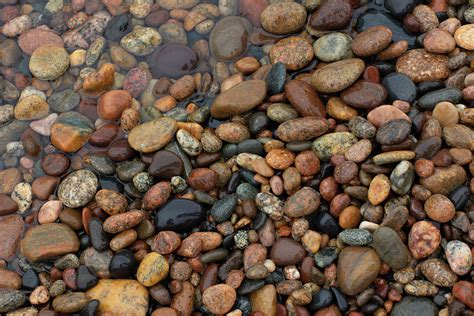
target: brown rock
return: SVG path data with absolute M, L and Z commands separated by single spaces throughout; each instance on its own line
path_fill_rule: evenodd
M 381 25 L 376 25 L 378 26 L 373 26 L 366 29 L 362 32 L 357 35 L 352 42 L 351 47 L 354 53 L 359 56 L 366 57 L 377 54 L 387 47 L 390 43 L 392 38 L 392 31 L 388 27 Z
M 99 117 L 105 120 L 109 120 L 114 121 L 119 119 L 123 111 L 131 105 L 132 97 L 128 91 L 124 90 L 115 90 L 107 92 L 100 97 L 97 106 L 97 113 Z
M 269 152 L 265 158 L 267 163 L 273 168 L 276 169 L 280 170 L 284 170 L 286 169 L 293 164 L 295 157 L 294 153 L 286 149 L 274 149 Z
M 319 193 L 315 190 L 308 187 L 304 187 L 292 195 L 288 198 L 285 204 L 284 210 L 285 214 L 291 217 L 300 217 L 308 215 L 316 211 L 320 204 L 320 197 Z
M 433 220 L 441 223 L 445 223 L 450 221 L 455 215 L 455 208 L 453 204 L 450 199 L 445 196 L 441 194 L 434 194 L 427 199 L 424 205 L 424 209 L 429 218 Z
M 309 19 L 308 25 L 308 29 L 310 33 L 317 33 L 325 31 L 333 31 L 343 29 L 349 23 L 352 16 L 352 7 L 349 1 L 345 0 L 330 0 L 323 3 L 316 11 L 312 13 Z
M 176 310 L 179 315 L 190 316 L 193 310 L 193 306 L 194 292 L 195 290 L 192 284 L 186 281 L 182 283 L 182 287 L 181 291 L 173 296 L 170 307 Z
M 187 180 L 187 182 L 190 186 L 196 190 L 209 191 L 213 190 L 215 187 L 217 179 L 217 174 L 214 170 L 207 168 L 197 168 L 193 169 Z
M 370 109 L 375 108 L 383 103 L 387 97 L 387 92 L 385 88 L 380 84 L 362 80 L 359 80 L 350 87 L 341 93 L 341 98 L 344 102 L 350 106 L 357 108 L 366 109 Z
M 103 189 L 96 192 L 95 199 L 99 207 L 104 211 L 110 215 L 121 213 L 125 211 L 128 205 L 126 197 L 119 192 L 107 189 Z
M 110 89 L 114 82 L 115 78 L 115 74 L 114 65 L 109 63 L 105 63 L 98 70 L 90 74 L 84 79 L 83 88 L 85 92 L 94 95 L 98 95 Z
M 152 246 L 152 250 L 158 252 L 158 253 L 163 255 L 172 253 L 172 252 L 178 248 L 181 242 L 180 236 L 176 233 L 172 231 L 160 231 L 155 237 Z
M 62 38 L 54 32 L 43 26 L 25 31 L 19 36 L 18 40 L 18 44 L 23 52 L 28 55 L 31 55 L 37 48 L 46 45 L 64 46 Z
M 348 121 L 349 120 L 357 116 L 357 110 L 356 110 L 349 106 L 345 103 L 338 97 L 333 97 L 328 100 L 326 108 L 328 114 L 332 117 L 338 120 Z
M 267 32 L 275 34 L 287 34 L 296 33 L 304 25 L 307 16 L 305 8 L 297 2 L 281 2 L 271 4 L 264 9 L 260 16 L 260 19 L 262 26 Z
M 0 170 L 0 193 L 8 194 L 8 195 L 12 193 L 15 186 L 23 180 L 23 178 L 21 172 L 16 168 L 7 168 L 9 169 Z
M 18 210 L 18 206 L 16 202 L 9 196 L 5 194 L 1 193 L 0 194 L 0 216 L 2 216 L 9 215 L 14 213 Z
M 115 234 L 124 231 L 133 227 L 139 224 L 145 217 L 145 213 L 140 210 L 133 210 L 125 213 L 117 214 L 113 215 L 109 217 L 104 221 L 103 226 L 104 231 L 108 233 Z
M 253 312 L 261 312 L 264 316 L 277 315 L 277 293 L 274 285 L 268 284 L 261 288 L 251 293 L 249 296 Z
M 22 217 L 18 215 L 9 215 L 0 217 L 0 243 L 3 247 L 0 247 L 0 259 L 7 260 L 11 259 L 17 252 L 21 236 L 23 235 L 24 227 L 24 223 Z
M 404 54 L 397 60 L 396 67 L 397 72 L 405 74 L 416 83 L 434 80 L 443 80 L 447 78 L 450 72 L 447 66 L 448 57 L 444 55 L 434 54 L 430 53 L 423 49 L 413 49 Z
M 276 136 L 285 142 L 302 141 L 310 140 L 323 134 L 329 129 L 329 125 L 328 121 L 322 118 L 312 117 L 305 117 L 287 121 L 279 125 L 275 133 Z
M 264 262 L 267 256 L 267 248 L 262 245 L 263 244 L 253 243 L 246 247 L 244 251 L 243 258 L 243 263 L 244 271 L 246 271 L 251 267 L 258 265 L 262 265 Z
M 170 142 L 174 136 L 177 130 L 177 123 L 174 119 L 167 117 L 162 117 L 137 126 L 132 129 L 128 136 L 128 142 L 132 148 L 140 152 L 147 153 L 156 151 L 162 148 Z
M 337 266 L 337 278 L 340 289 L 347 295 L 355 295 L 366 289 L 376 278 L 381 267 L 381 262 L 376 252 L 372 248 L 352 246 L 350 246 L 343 249 L 339 255 Z
M 438 247 L 440 243 L 441 239 L 440 231 L 432 223 L 425 221 L 419 221 L 414 224 L 411 228 L 408 238 L 408 245 L 409 249 L 413 256 L 417 259 L 421 259 L 427 257 L 433 253 Z
M 0 269 L 0 288 L 19 289 L 21 288 L 22 279 L 20 275 L 16 272 L 1 268 Z
M 54 177 L 63 175 L 68 169 L 70 165 L 70 161 L 68 157 L 61 153 L 53 153 L 51 154 L 45 155 L 41 161 L 41 167 L 46 174 L 50 176 L 54 176 Z
M 163 181 L 152 186 L 143 197 L 143 203 L 145 210 L 153 210 L 164 204 L 170 196 L 172 190 L 169 182 Z
M 317 93 L 311 85 L 304 81 L 300 80 L 292 80 L 287 82 L 285 86 L 285 94 L 288 99 L 293 106 L 298 112 L 301 116 L 305 116 L 326 117 L 326 112 L 323 104 Z
M 295 166 L 300 174 L 302 175 L 300 176 L 307 176 L 314 175 L 318 173 L 320 169 L 320 163 L 319 159 L 316 155 L 312 150 L 305 150 L 297 155 L 294 162 Z
M 382 174 L 379 174 L 373 178 L 370 184 L 368 192 L 368 199 L 372 205 L 378 205 L 384 201 L 388 196 L 390 192 L 390 181 L 388 177 Z
M 452 165 L 446 168 L 435 168 L 434 172 L 430 177 L 420 179 L 420 183 L 434 194 L 438 194 L 449 195 L 449 193 L 457 187 L 463 184 L 466 180 L 466 174 L 465 170 L 461 167 L 457 165 Z
M 224 284 L 218 284 L 210 287 L 205 290 L 202 295 L 202 300 L 204 305 L 211 313 L 216 314 L 224 314 L 230 311 L 235 302 L 237 295 L 236 291 L 228 285 Z
M 288 70 L 298 70 L 303 68 L 310 63 L 314 56 L 314 51 L 312 47 L 310 42 L 302 37 L 296 36 L 291 36 L 282 39 L 272 46 L 269 55 L 272 65 L 278 62 L 282 62 Z
M 77 252 L 79 249 L 79 241 L 75 232 L 65 224 L 54 223 L 50 223 L 34 227 L 27 231 L 25 236 L 21 243 L 21 252 L 27 259 L 33 262 L 36 262 L 60 256 L 64 254 Z
M 215 133 L 221 140 L 231 143 L 238 143 L 246 139 L 250 138 L 250 131 L 246 126 L 239 123 L 231 122 L 221 124 L 216 128 Z
M 290 238 L 278 238 L 274 243 L 270 252 L 270 257 L 276 265 L 282 266 L 295 265 L 299 263 L 305 258 L 306 252 L 302 245 L 296 241 Z
M 437 28 L 428 32 L 425 37 L 423 41 L 423 45 L 426 51 L 433 53 L 444 54 L 448 53 L 455 49 L 456 45 L 456 42 L 451 34 L 445 30 Z
M 170 88 L 169 92 L 172 97 L 179 101 L 183 100 L 190 96 L 194 91 L 196 87 L 194 80 L 194 78 L 190 75 L 186 75 L 176 81 Z
M 47 200 L 49 197 L 54 191 L 59 184 L 60 180 L 60 178 L 47 175 L 36 178 L 33 182 L 32 185 L 32 191 L 34 195 L 38 198 L 42 200 Z

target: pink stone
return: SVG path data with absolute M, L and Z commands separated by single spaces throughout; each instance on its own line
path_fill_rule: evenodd
M 50 200 L 45 203 L 40 209 L 38 215 L 38 221 L 40 224 L 51 223 L 55 222 L 59 216 L 63 207 L 62 202 L 57 200 Z

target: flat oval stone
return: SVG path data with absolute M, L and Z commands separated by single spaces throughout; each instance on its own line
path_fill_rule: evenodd
M 197 227 L 204 221 L 205 215 L 205 211 L 199 203 L 186 199 L 173 199 L 169 201 L 155 212 L 155 227 L 157 231 L 170 230 L 180 233 L 189 232 L 195 227 Z
M 59 199 L 65 206 L 73 208 L 83 206 L 92 200 L 97 190 L 98 184 L 98 180 L 94 173 L 86 169 L 82 169 L 77 171 L 70 173 L 60 184 L 58 188 L 58 195 Z
M 362 32 L 356 35 L 356 36 L 352 42 L 351 47 L 355 54 L 362 57 L 366 57 L 377 54 L 389 45 L 391 41 L 392 35 L 392 31 L 388 27 L 381 25 L 377 26 L 373 26 L 366 29 Z
M 377 130 L 376 138 L 377 142 L 383 145 L 392 145 L 400 143 L 404 141 L 409 135 L 411 131 L 411 123 L 403 119 L 398 119 L 396 120 L 392 120 L 385 123 Z
M 289 197 L 286 202 L 284 210 L 285 214 L 291 217 L 300 217 L 308 215 L 316 211 L 320 204 L 320 194 L 313 189 L 308 187 L 304 187 Z
M 429 92 L 424 95 L 418 100 L 418 104 L 422 109 L 431 110 L 435 108 L 438 103 L 446 101 L 451 103 L 456 104 L 460 102 L 462 98 L 462 91 L 456 88 L 450 87 Z
M 421 178 L 420 183 L 434 194 L 442 194 L 447 196 L 452 191 L 459 186 L 463 184 L 466 180 L 466 173 L 464 169 L 460 166 L 454 164 L 450 166 L 445 168 L 439 167 L 435 169 L 434 173 L 430 176 L 426 178 Z
M 192 74 L 197 66 L 199 58 L 196 52 L 191 48 L 183 44 L 171 43 L 172 44 L 167 44 L 160 47 L 153 53 L 146 58 L 150 66 L 150 70 L 154 78 L 166 77 L 175 78 L 180 78 L 186 75 Z
M 140 152 L 147 153 L 155 151 L 160 149 L 167 145 L 172 139 L 177 129 L 177 123 L 174 119 L 167 117 L 163 117 L 139 125 L 133 128 L 128 137 L 128 142 L 132 148 Z
M 314 72 L 311 78 L 313 87 L 319 92 L 326 93 L 332 93 L 341 91 L 352 85 L 360 76 L 363 72 L 365 68 L 365 64 L 363 60 L 355 58 L 351 58 L 331 63 L 318 69 Z
M 383 103 L 387 97 L 387 91 L 382 85 L 368 81 L 360 80 L 341 93 L 341 99 L 346 103 L 351 106 L 356 108 L 369 109 L 375 108 Z
M 391 73 L 384 77 L 382 82 L 383 86 L 387 89 L 389 101 L 399 100 L 406 101 L 412 104 L 415 100 L 417 95 L 417 87 L 409 77 L 403 74 L 397 73 Z
M 265 81 L 261 80 L 247 80 L 218 95 L 211 107 L 211 115 L 218 119 L 222 119 L 241 114 L 251 110 L 262 103 L 266 96 L 267 90 Z
M 457 276 L 456 275 L 443 260 L 435 258 L 429 258 L 420 264 L 420 267 L 423 274 L 429 281 L 438 286 L 447 287 L 452 287 L 457 280 Z
M 474 50 L 474 25 L 470 24 L 466 24 L 456 29 L 456 33 L 455 31 L 454 36 L 457 45 L 467 50 Z
M 352 7 L 348 1 L 344 0 L 330 0 L 325 2 L 315 11 L 311 15 L 309 19 L 307 29 L 311 34 L 318 33 L 325 31 L 332 31 L 342 29 L 348 24 L 352 16 Z
M 309 140 L 319 136 L 325 133 L 329 129 L 329 125 L 328 121 L 322 118 L 312 117 L 305 117 L 287 121 L 280 124 L 275 132 L 275 135 L 282 140 L 286 142 L 303 141 Z
M 274 243 L 270 252 L 270 257 L 274 262 L 276 264 L 282 266 L 294 265 L 299 263 L 305 258 L 306 252 L 302 245 L 296 241 L 290 238 L 278 238 Z
M 79 150 L 88 140 L 94 129 L 93 123 L 85 116 L 77 112 L 62 112 L 51 127 L 51 143 L 60 150 L 70 153 Z
M 401 269 L 405 267 L 409 262 L 411 260 L 411 256 L 409 251 L 397 233 L 392 229 L 388 227 L 379 227 L 375 232 L 373 236 L 373 243 L 374 247 L 378 254 L 384 262 L 388 264 L 392 269 Z
M 321 160 L 327 161 L 333 155 L 344 155 L 350 146 L 356 143 L 358 139 L 355 135 L 349 132 L 336 132 L 324 135 L 318 138 L 313 142 L 312 149 Z
M 76 234 L 68 225 L 57 223 L 48 223 L 33 228 L 27 231 L 24 238 L 21 242 L 21 252 L 30 262 L 37 262 L 57 257 L 69 253 L 74 253 L 78 251 L 80 244 Z
M 222 19 L 215 25 L 209 37 L 209 43 L 212 54 L 219 60 L 224 61 L 231 61 L 242 55 L 246 50 L 249 37 L 249 31 L 250 23 L 244 18 L 228 16 Z
M 438 309 L 431 299 L 422 297 L 405 296 L 402 300 L 394 305 L 391 315 L 396 316 L 408 316 L 412 315 L 427 316 L 438 315 Z
M 348 57 L 352 56 L 351 45 L 352 39 L 348 34 L 337 32 L 333 32 L 335 33 L 330 33 L 321 37 L 314 42 L 313 45 L 314 52 L 317 58 L 325 62 L 333 62 L 341 60 Z
M 376 278 L 381 267 L 381 262 L 376 252 L 372 248 L 355 246 L 350 246 L 343 249 L 339 255 L 337 266 L 337 278 L 339 286 L 343 293 L 350 295 L 355 295 L 366 289 Z
M 450 72 L 447 66 L 448 56 L 439 54 L 432 54 L 423 49 L 414 49 L 408 51 L 397 60 L 396 65 L 396 71 L 406 75 L 416 83 L 435 80 L 444 80 L 449 76 Z
M 472 267 L 472 254 L 468 245 L 461 241 L 455 240 L 451 240 L 446 246 L 445 252 L 450 268 L 458 275 L 464 275 L 468 273 Z
M 326 112 L 323 104 L 317 93 L 311 85 L 304 81 L 298 80 L 292 80 L 285 84 L 285 92 L 286 96 L 290 102 L 297 111 L 301 116 L 305 116 L 326 117 Z
M 181 176 L 184 170 L 184 166 L 183 162 L 179 156 L 174 153 L 170 151 L 164 150 L 156 152 L 150 165 L 147 171 L 153 176 L 162 179 L 166 180 L 170 180 L 174 176 Z
M 305 8 L 297 2 L 281 2 L 277 3 L 271 4 L 262 11 L 260 18 L 262 26 L 267 32 L 275 34 L 289 34 L 297 32 L 304 25 L 307 16 Z

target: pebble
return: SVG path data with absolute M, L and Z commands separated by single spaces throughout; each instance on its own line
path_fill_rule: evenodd
M 355 295 L 366 289 L 376 278 L 381 267 L 381 262 L 376 252 L 371 248 L 355 246 L 349 246 L 344 248 L 339 255 L 337 266 L 337 277 L 340 289 L 347 295 Z
M 430 110 L 434 109 L 437 104 L 444 101 L 449 102 L 456 104 L 460 101 L 462 97 L 462 93 L 459 89 L 455 88 L 445 88 L 429 92 L 422 96 L 418 101 L 418 103 L 421 108 Z
M 366 29 L 362 32 L 357 35 L 352 42 L 351 47 L 353 52 L 357 55 L 363 57 L 374 55 L 380 52 L 384 49 L 390 44 L 392 36 L 392 31 L 386 26 L 381 25 L 379 26 L 373 26 Z
M 49 200 L 51 201 L 46 202 L 40 209 L 38 213 L 38 221 L 40 224 L 51 223 L 55 222 L 59 217 L 60 213 L 62 209 L 62 203 L 63 202 L 59 201 Z
M 341 93 L 341 99 L 350 106 L 357 108 L 368 109 L 374 108 L 380 105 L 384 102 L 387 97 L 387 92 L 385 88 L 380 84 L 362 80 L 359 80 L 350 87 Z
M 133 30 L 122 38 L 120 42 L 123 48 L 133 55 L 138 56 L 145 56 L 151 54 L 156 47 L 162 43 L 162 37 L 156 29 L 147 27 L 136 26 Z
M 450 52 L 454 50 L 456 46 L 456 42 L 451 34 L 447 31 L 442 29 L 437 28 L 427 32 L 427 33 L 423 41 L 423 45 L 426 51 L 432 53 L 445 54 Z
M 203 303 L 206 308 L 212 313 L 217 314 L 224 314 L 230 311 L 235 302 L 237 297 L 237 293 L 231 286 L 224 284 L 219 284 L 208 287 L 203 293 L 202 296 Z
M 382 82 L 383 86 L 387 89 L 387 95 L 390 100 L 399 100 L 406 101 L 412 104 L 415 100 L 417 95 L 417 90 L 416 86 L 412 80 L 407 76 L 403 74 L 399 73 L 391 73 L 384 77 Z
M 445 252 L 446 257 L 450 267 L 452 271 L 458 275 L 464 275 L 468 273 L 472 264 L 472 254 L 468 245 L 461 241 L 456 240 L 452 240 L 446 245 Z
M 470 128 L 464 125 L 458 124 L 452 124 L 443 128 L 443 138 L 446 142 L 446 143 L 452 147 L 459 147 L 467 149 L 473 151 L 474 149 L 474 134 Z
M 390 176 L 390 185 L 392 190 L 396 193 L 401 194 L 399 195 L 407 194 L 412 186 L 415 178 L 415 169 L 413 165 L 408 161 L 404 160 L 397 164 L 397 165 L 393 170 Z
M 417 259 L 425 258 L 433 253 L 438 247 L 440 243 L 441 239 L 440 231 L 432 223 L 425 221 L 419 221 L 414 224 L 411 228 L 408 238 L 408 246 L 413 256 Z
M 92 200 L 96 192 L 98 184 L 98 180 L 96 176 L 90 171 L 83 169 L 71 173 L 61 182 L 58 188 L 58 198 L 65 206 L 73 208 L 83 206 Z
M 56 257 L 71 252 L 77 252 L 79 249 L 79 241 L 76 235 L 68 225 L 56 223 L 50 223 L 48 224 L 40 225 L 28 230 L 25 236 L 21 242 L 21 250 L 23 255 L 31 262 L 36 262 Z
M 51 109 L 57 112 L 65 112 L 70 111 L 78 105 L 80 101 L 80 97 L 77 93 L 69 89 L 67 89 L 62 91 L 53 93 L 48 99 L 48 103 Z
M 8 22 L 3 25 L 2 30 L 3 35 L 7 36 L 8 37 L 14 37 L 26 31 L 32 27 L 33 23 L 31 18 L 29 14 L 24 14 L 14 18 Z
M 252 311 L 256 312 L 260 312 L 266 315 L 276 315 L 277 311 L 277 292 L 274 285 L 268 284 L 253 292 L 249 295 L 251 307 L 252 307 Z
M 372 205 L 378 205 L 382 203 L 388 196 L 390 192 L 390 181 L 388 177 L 382 174 L 379 174 L 374 177 L 370 183 L 368 193 L 368 199 Z
M 448 265 L 442 260 L 435 258 L 431 258 L 433 259 L 428 259 L 421 263 L 420 267 L 423 274 L 429 281 L 438 286 L 445 287 L 452 287 L 456 283 L 457 279 L 456 274 L 452 272 Z
M 163 117 L 139 125 L 133 128 L 129 134 L 128 141 L 132 148 L 140 152 L 147 153 L 156 151 L 164 147 L 170 142 L 177 130 L 177 124 L 175 120 L 167 117 Z
M 333 31 L 343 29 L 349 22 L 352 16 L 352 7 L 348 1 L 344 0 L 332 0 L 323 3 L 319 6 L 317 10 L 312 13 L 309 18 L 307 27 L 308 31 L 311 34 L 316 36 L 326 31 Z
M 474 287 L 472 283 L 473 282 L 464 281 L 460 281 L 456 283 L 455 283 L 452 290 L 454 296 L 460 301 L 464 304 L 465 304 L 471 309 L 473 309 L 474 305 L 473 300 L 473 293 Z
M 305 8 L 297 2 L 281 2 L 277 3 L 271 4 L 264 9 L 260 16 L 260 21 L 262 26 L 267 32 L 275 34 L 287 34 L 296 33 L 305 24 L 307 16 Z
M 364 229 L 347 229 L 338 234 L 338 239 L 339 239 L 346 244 L 350 245 L 351 246 L 363 246 L 371 243 L 372 241 L 372 234 L 368 231 Z
M 448 57 L 443 55 L 435 54 L 430 53 L 423 49 L 414 49 L 410 50 L 399 58 L 396 63 L 396 71 L 406 75 L 416 83 L 434 80 L 442 80 L 447 78 L 450 72 L 447 66 Z
M 323 104 L 317 93 L 310 84 L 300 80 L 292 80 L 285 84 L 285 93 L 291 104 L 301 116 L 305 116 L 326 117 L 326 112 Z M 280 123 L 289 120 L 293 117 L 287 119 L 276 117 L 277 116 L 283 116 L 280 114 L 292 115 L 291 110 L 285 111 L 281 114 L 275 113 L 277 109 L 282 110 L 281 106 L 277 108 L 277 102 L 269 107 L 267 111 L 269 116 L 271 119 Z
M 316 70 L 312 76 L 312 85 L 318 92 L 327 93 L 332 93 L 341 91 L 352 85 L 359 77 L 364 72 L 365 64 L 363 60 L 355 58 L 351 58 L 331 63 Z
M 145 286 L 149 287 L 155 285 L 167 276 L 169 269 L 168 263 L 165 258 L 161 255 L 155 252 L 151 252 L 146 255 L 141 262 L 138 268 L 137 275 L 137 280 Z
M 445 196 L 441 194 L 434 194 L 426 200 L 424 205 L 424 209 L 426 213 L 429 218 L 438 222 L 443 223 L 449 222 L 450 220 L 454 218 L 455 214 L 455 208 L 453 204 L 450 199 Z
M 71 112 L 63 112 L 59 115 L 54 123 L 51 127 L 51 143 L 58 149 L 68 153 L 76 152 L 85 144 L 94 130 L 94 126 L 88 118 L 77 112 Z
M 297 264 L 301 262 L 305 256 L 306 252 L 301 244 L 292 239 L 288 238 L 278 238 L 274 243 L 271 249 L 270 253 L 270 257 L 275 264 L 281 266 L 285 266 Z
M 335 132 L 333 133 L 326 134 L 318 138 L 314 141 L 312 145 L 312 150 L 317 154 L 318 158 L 324 161 L 328 161 L 332 155 L 344 155 L 350 146 L 351 146 L 357 142 L 355 135 L 349 132 Z
M 457 45 L 467 50 L 473 50 L 474 48 L 473 35 L 474 37 L 474 26 L 471 24 L 466 24 L 457 28 L 454 34 L 454 38 L 456 42 Z
M 292 36 L 282 39 L 272 46 L 269 55 L 272 64 L 280 62 L 284 64 L 287 70 L 295 71 L 303 68 L 310 63 L 314 56 L 314 52 L 310 42 L 303 38 L 298 36 Z
M 70 313 L 79 312 L 87 304 L 88 300 L 85 293 L 75 292 L 73 293 L 63 294 L 56 297 L 53 301 L 52 306 L 54 310 L 62 313 Z
M 352 38 L 344 33 L 335 32 L 322 36 L 316 40 L 313 44 L 314 53 L 317 58 L 325 62 L 334 62 L 342 60 L 351 57 L 351 48 Z
M 241 114 L 251 110 L 262 103 L 266 96 L 267 88 L 265 81 L 261 80 L 247 80 L 220 94 L 214 101 L 211 107 L 211 115 L 218 119 L 222 119 Z
M 338 120 L 348 121 L 357 116 L 357 110 L 356 110 L 345 103 L 341 98 L 337 97 L 334 97 L 329 99 L 327 105 L 326 110 L 329 115 L 330 116 Z
M 432 315 L 438 315 L 438 309 L 431 299 L 425 298 L 421 298 L 413 296 L 406 296 L 399 302 L 395 304 L 392 311 L 392 315 L 397 316 L 412 315 L 416 314 L 417 315 L 421 315 L 425 316 Z
M 405 293 L 416 296 L 434 296 L 439 291 L 438 287 L 437 287 L 429 282 L 424 280 L 414 280 L 404 286 Z
M 29 68 L 32 74 L 37 78 L 41 80 L 53 80 L 59 77 L 66 71 L 69 66 L 69 56 L 66 50 L 62 46 L 58 46 L 53 44 L 54 45 L 45 45 L 41 46 L 34 51 L 31 56 L 29 63 Z
M 401 269 L 407 266 L 411 258 L 410 252 L 398 235 L 394 230 L 388 227 L 379 227 L 375 232 L 373 236 L 373 245 L 381 259 L 388 265 L 393 269 Z
M 431 176 L 424 178 L 420 178 L 420 183 L 429 190 L 433 194 L 440 194 L 447 195 L 451 192 L 457 187 L 461 185 L 465 182 L 466 178 L 466 173 L 462 167 L 456 165 L 452 165 L 446 168 L 435 168 L 434 172 Z
M 31 206 L 33 201 L 32 188 L 30 184 L 25 182 L 20 182 L 22 183 L 19 183 L 15 186 L 11 195 L 11 199 L 15 201 L 17 203 L 18 207 L 18 212 L 21 214 L 28 210 Z
M 216 23 L 209 37 L 209 43 L 212 54 L 220 61 L 229 61 L 234 60 L 241 56 L 247 49 L 247 45 L 250 34 L 250 26 L 248 20 L 238 17 L 229 16 L 222 19 Z
M 18 206 L 17 204 L 12 198 L 5 194 L 1 193 L 0 196 L 0 215 L 4 216 L 5 215 L 13 214 L 14 213 L 18 210 Z
M 22 292 L 18 290 L 12 289 L 1 288 L 0 291 L 0 312 L 5 313 L 13 311 L 22 306 L 23 306 L 26 300 L 26 295 Z
M 306 187 L 299 190 L 289 197 L 286 202 L 284 210 L 285 214 L 291 217 L 300 217 L 308 215 L 316 211 L 320 204 L 320 197 L 319 193 L 314 190 Z
M 101 279 L 97 284 L 97 285 L 87 291 L 86 294 L 89 299 L 94 299 L 100 302 L 98 310 L 99 313 L 128 313 L 140 315 L 145 315 L 148 307 L 148 291 L 138 282 L 134 280 L 123 280 Z
M 87 75 L 84 80 L 82 87 L 86 93 L 94 95 L 98 95 L 104 92 L 109 90 L 113 85 L 115 78 L 115 73 L 114 66 L 109 63 L 105 63 L 97 70 Z
M 225 221 L 229 219 L 232 213 L 235 209 L 237 205 L 237 197 L 234 195 L 228 195 L 215 202 L 210 211 L 210 214 L 216 222 L 220 223 Z
M 301 118 L 287 121 L 279 125 L 275 133 L 277 137 L 286 142 L 303 141 L 312 139 L 321 135 L 325 133 L 329 129 L 328 122 L 324 119 L 320 118 L 306 117 L 305 118 Z

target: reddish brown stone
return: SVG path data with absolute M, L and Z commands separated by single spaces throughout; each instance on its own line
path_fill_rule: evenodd
M 70 165 L 70 159 L 63 154 L 59 153 L 52 153 L 54 154 L 49 154 L 44 157 L 41 161 L 41 166 L 43 170 L 47 175 L 54 176 L 59 176 L 64 174 L 68 169 Z
M 298 112 L 300 115 L 305 116 L 326 117 L 326 112 L 323 104 L 316 91 L 310 84 L 304 81 L 298 80 L 290 80 L 285 86 L 285 92 L 286 96 L 293 106 Z
M 187 182 L 190 186 L 196 190 L 209 191 L 214 190 L 217 180 L 217 174 L 215 171 L 208 168 L 197 168 L 193 169 L 187 180 Z
M 97 112 L 100 118 L 107 120 L 114 121 L 119 119 L 123 111 L 131 105 L 132 97 L 128 91 L 124 90 L 114 90 L 104 93 L 99 99 L 97 106 Z
M 2 245 L 0 248 L 0 259 L 7 260 L 11 259 L 17 252 L 21 236 L 22 236 L 24 228 L 24 223 L 22 217 L 18 215 L 10 215 L 6 216 L 2 216 L 0 219 L 0 245 Z
M 14 213 L 18 210 L 18 206 L 16 202 L 7 195 L 2 193 L 0 193 L 0 216 L 2 216 L 9 215 Z

